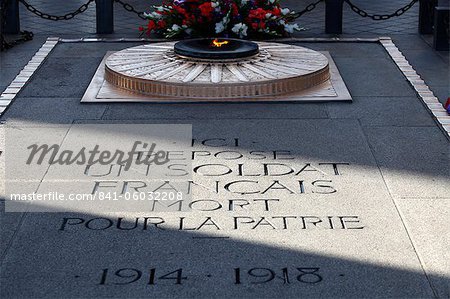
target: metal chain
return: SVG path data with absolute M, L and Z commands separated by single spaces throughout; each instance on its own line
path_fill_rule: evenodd
M 120 0 L 113 0 L 123 6 L 124 9 L 130 12 L 134 13 L 140 18 L 144 20 L 148 19 L 145 16 L 145 12 L 140 12 L 135 9 L 131 4 L 124 2 Z
M 19 0 L 26 8 L 27 10 L 36 15 L 44 19 L 55 21 L 65 20 L 69 20 L 73 18 L 77 15 L 82 13 L 87 10 L 90 4 L 96 0 L 88 0 L 85 4 L 81 5 L 78 9 L 73 12 L 68 13 L 64 15 L 59 16 L 47 14 L 39 10 L 33 6 L 26 2 L 26 0 Z
M 317 5 L 326 0 L 319 0 L 317 1 L 308 5 L 301 11 L 294 14 L 294 18 L 298 18 L 304 14 L 313 10 L 317 7 Z
M 402 15 L 415 5 L 420 0 L 413 0 L 408 4 L 401 8 L 400 8 L 393 13 L 389 14 L 379 15 L 381 14 L 371 14 L 362 9 L 358 7 L 349 0 L 344 0 L 350 7 L 351 9 L 362 17 L 366 17 L 371 18 L 371 19 L 376 21 L 389 19 L 393 17 L 397 17 Z

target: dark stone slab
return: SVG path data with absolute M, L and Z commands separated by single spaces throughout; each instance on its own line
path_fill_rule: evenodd
M 94 58 L 86 57 L 80 58 L 76 57 L 54 58 L 50 58 L 44 62 L 29 82 L 24 90 L 19 95 L 23 97 L 48 97 L 71 98 L 77 97 L 81 98 L 101 60 L 100 57 Z
M 438 85 L 430 84 L 429 86 L 430 88 L 433 92 L 439 99 L 440 102 L 444 105 L 447 101 L 448 98 L 450 98 L 450 86 L 449 84 L 441 86 L 442 85 Z
M 203 104 L 154 104 L 150 103 L 146 104 L 135 103 L 127 104 L 124 103 L 110 104 L 108 110 L 105 114 L 104 119 L 160 119 L 162 118 L 183 119 L 261 119 L 259 118 L 274 119 L 293 118 L 297 119 L 306 118 L 327 118 L 326 109 L 324 105 L 316 104 L 304 104 L 300 105 L 292 104 L 268 103 L 226 104 L 213 103 Z
M 57 123 L 65 124 L 70 123 L 76 119 L 100 119 L 107 107 L 105 104 L 99 104 L 79 105 L 79 98 L 45 98 L 35 97 L 31 98 L 18 97 L 14 102 L 7 110 L 0 119 L 8 123 L 41 125 Z
M 390 58 L 353 58 L 335 57 L 335 62 L 352 96 L 415 96 L 414 92 L 401 72 Z
M 340 57 L 363 58 L 375 57 L 382 58 L 388 58 L 388 55 L 384 49 L 381 44 L 369 42 L 371 43 L 346 43 L 345 42 L 339 43 L 301 43 L 295 43 L 295 44 L 313 49 L 319 51 L 330 51 L 333 57 Z
M 393 127 L 385 127 L 375 128 L 364 129 L 387 184 L 393 196 L 399 198 L 450 198 L 450 185 L 448 184 L 450 176 L 450 161 L 448 141 L 444 134 L 436 127 L 413 127 L 409 128 Z
M 20 71 L 21 70 L 17 70 L 17 68 L 13 67 L 4 67 L 2 66 L 1 68 L 0 85 L 4 86 L 8 86 L 11 82 L 17 75 Z
M 14 234 L 18 228 L 24 213 L 5 213 L 5 204 L 4 200 L 0 197 L 0 223 L 1 227 L 0 234 L 0 258 L 3 258 L 14 236 Z
M 359 119 L 363 126 L 398 126 L 402 127 L 419 126 L 436 126 L 429 112 L 424 107 L 420 100 L 416 97 L 359 97 L 353 97 L 353 103 L 342 103 L 336 104 L 328 102 L 327 107 L 330 118 L 344 118 Z
M 140 45 L 143 43 L 108 43 L 93 42 L 89 43 L 82 43 L 84 44 L 76 43 L 60 43 L 53 49 L 52 53 L 52 57 L 66 57 L 70 58 L 77 57 L 102 57 L 109 51 L 118 51 L 130 47 Z M 82 47 L 83 51 L 80 51 L 80 47 Z

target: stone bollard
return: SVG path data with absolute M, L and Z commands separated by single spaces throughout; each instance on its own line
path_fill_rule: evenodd
M 343 6 L 344 0 L 325 0 L 326 5 L 325 12 L 326 16 L 325 17 L 325 32 L 331 34 L 342 34 L 343 12 Z
M 19 7 L 19 1 L 17 0 L 0 0 L 1 4 L 2 2 L 2 7 L 6 7 L 5 21 L 5 25 L 2 29 L 3 33 L 10 34 L 19 34 L 20 32 L 20 28 Z
M 96 30 L 97 34 L 110 34 L 114 32 L 114 0 L 96 0 Z
M 449 51 L 449 16 L 450 8 L 447 2 L 446 6 L 439 6 L 435 7 L 434 18 L 433 42 L 433 46 L 435 50 L 442 51 Z

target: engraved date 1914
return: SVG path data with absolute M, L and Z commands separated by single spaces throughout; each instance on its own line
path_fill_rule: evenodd
M 320 268 L 314 267 L 287 267 L 275 269 L 269 268 L 254 268 L 246 269 L 240 268 L 235 268 L 230 271 L 230 277 L 229 281 L 237 285 L 244 284 L 263 284 L 271 282 L 285 284 L 297 283 L 314 284 L 321 282 L 323 278 L 320 273 Z M 183 274 L 183 269 L 181 268 L 171 271 L 164 271 L 156 268 L 152 268 L 143 271 L 135 268 L 122 268 L 117 270 L 106 268 L 102 270 L 98 284 L 101 285 L 126 285 L 140 282 L 148 285 L 165 284 L 171 284 L 180 285 L 189 280 L 186 274 Z M 206 277 L 213 277 L 207 273 Z

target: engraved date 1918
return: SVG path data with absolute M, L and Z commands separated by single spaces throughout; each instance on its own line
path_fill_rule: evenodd
M 323 278 L 319 272 L 321 268 L 313 267 L 286 267 L 277 269 L 265 268 L 254 268 L 246 269 L 238 267 L 229 272 L 231 276 L 229 281 L 237 285 L 244 284 L 261 284 L 273 282 L 278 282 L 284 284 L 298 283 L 313 284 L 321 282 Z M 107 268 L 102 269 L 98 285 L 126 285 L 138 282 L 144 283 L 148 285 L 165 284 L 172 284 L 181 285 L 189 279 L 183 272 L 182 268 L 171 271 L 163 271 L 159 269 L 153 268 L 144 271 L 134 268 L 123 268 L 115 270 Z M 209 273 L 206 277 L 213 277 Z

